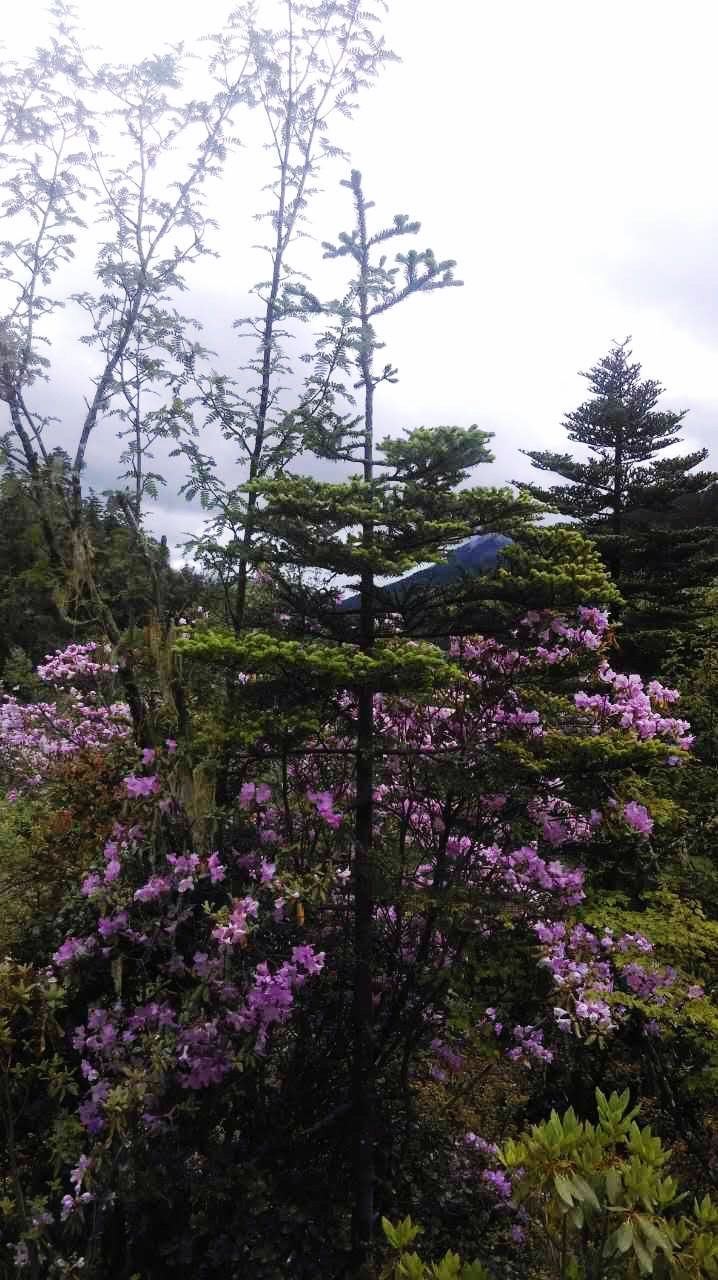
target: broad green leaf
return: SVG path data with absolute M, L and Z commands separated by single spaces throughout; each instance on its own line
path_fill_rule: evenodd
M 615 1205 L 619 1200 L 622 1189 L 622 1179 L 620 1174 L 616 1168 L 610 1168 L 606 1175 L 606 1187 L 608 1199 L 611 1205 Z
M 633 1249 L 642 1275 L 649 1275 L 653 1274 L 653 1259 L 638 1233 L 634 1231 L 633 1236 Z
M 578 1193 L 582 1201 L 598 1211 L 600 1210 L 600 1203 L 593 1189 L 587 1181 L 577 1174 L 574 1174 L 571 1181 L 574 1194 Z
M 641 1216 L 639 1220 L 641 1229 L 646 1238 L 656 1247 L 661 1249 L 668 1257 L 672 1256 L 673 1252 L 672 1243 L 665 1231 L 660 1228 L 656 1225 L 655 1221 L 648 1217 Z
M 562 1201 L 571 1209 L 574 1203 L 572 1184 L 566 1176 L 559 1174 L 555 1174 L 553 1179 L 555 1188 Z
M 381 1222 L 383 1233 L 388 1243 L 394 1248 L 400 1248 L 397 1232 L 394 1227 L 386 1217 L 382 1217 Z
M 634 1234 L 633 1224 L 627 1219 L 618 1229 L 616 1233 L 616 1241 L 618 1252 L 624 1254 L 630 1249 L 633 1242 Z

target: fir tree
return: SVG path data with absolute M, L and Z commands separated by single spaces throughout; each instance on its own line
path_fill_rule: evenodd
M 377 1063 L 391 1052 L 378 1044 L 373 1011 L 373 980 L 377 972 L 374 921 L 379 873 L 373 842 L 375 780 L 386 748 L 374 723 L 374 697 L 385 692 L 426 696 L 453 676 L 451 659 L 436 646 L 395 634 L 396 603 L 376 581 L 440 557 L 479 529 L 520 536 L 542 509 L 530 497 L 505 489 L 463 487 L 476 464 L 491 461 L 489 434 L 476 426 L 420 428 L 376 441 L 376 399 L 381 384 L 397 377 L 394 367 L 378 363 L 380 317 L 413 295 L 456 286 L 453 260 L 439 260 L 431 250 L 401 252 L 389 264 L 386 243 L 417 234 L 421 225 L 400 214 L 387 228 L 373 232 L 360 174 L 355 170 L 347 182 L 354 206 L 354 227 L 324 248 L 328 258 L 349 260 L 353 273 L 341 300 L 325 305 L 307 293 L 306 305 L 329 319 L 328 331 L 319 341 L 313 378 L 331 384 L 331 394 L 323 396 L 321 413 L 301 414 L 306 449 L 324 459 L 356 465 L 359 473 L 332 483 L 289 472 L 250 483 L 258 499 L 251 517 L 254 538 L 249 553 L 287 609 L 284 634 L 245 629 L 239 635 L 212 633 L 184 645 L 186 656 L 226 665 L 243 673 L 233 705 L 232 735 L 245 734 L 248 747 L 259 740 L 262 759 L 279 759 L 286 778 L 289 757 L 307 751 L 307 737 L 321 732 L 322 709 L 333 694 L 354 782 L 353 890 L 354 894 L 352 1108 L 355 1145 L 353 1187 L 354 1260 L 361 1265 L 371 1254 L 374 1214 Z M 609 599 L 612 592 L 597 558 L 578 533 L 537 530 L 540 546 L 515 548 L 513 576 L 503 567 L 480 589 L 460 582 L 449 613 L 465 630 L 476 624 L 477 603 L 505 602 L 549 605 L 570 600 Z M 336 586 L 350 578 L 358 586 L 355 609 L 336 609 Z
M 591 456 L 584 462 L 567 453 L 522 450 L 538 470 L 555 474 L 569 483 L 546 486 L 518 481 L 518 488 L 573 520 L 595 541 L 628 606 L 623 619 L 627 631 L 640 632 L 647 649 L 664 646 L 666 630 L 680 624 L 683 591 L 707 584 L 718 568 L 718 541 L 714 529 L 705 528 L 698 512 L 717 478 L 716 473 L 695 470 L 708 456 L 707 448 L 678 456 L 657 456 L 681 440 L 677 432 L 687 413 L 656 408 L 664 388 L 657 381 L 641 378 L 641 364 L 633 361 L 628 339 L 615 345 L 599 363 L 582 375 L 588 380 L 591 397 L 564 418 L 569 439 L 587 448 Z M 697 517 L 688 523 L 679 517 L 693 509 Z M 680 535 L 674 526 L 685 525 Z M 654 660 L 645 653 L 649 666 Z

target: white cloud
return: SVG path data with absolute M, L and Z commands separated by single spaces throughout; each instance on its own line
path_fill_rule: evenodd
M 394 0 L 385 33 L 404 61 L 386 71 L 346 136 L 382 218 L 403 210 L 422 220 L 421 243 L 457 260 L 466 286 L 437 297 L 412 299 L 386 326 L 387 355 L 400 369 L 400 384 L 381 391 L 378 428 L 396 432 L 402 425 L 476 422 L 496 432 L 497 464 L 478 476 L 494 483 L 530 473 L 517 449 L 561 445 L 561 418 L 585 393 L 577 371 L 596 362 L 612 341 L 632 333 L 634 354 L 666 387 L 666 405 L 691 408 L 687 436 L 711 444 L 718 404 L 715 371 L 718 313 L 714 241 L 718 210 L 718 173 L 713 163 L 718 10 L 711 0 L 585 0 L 506 0 L 500 5 L 480 0 Z M 223 261 L 203 267 L 187 306 L 206 321 L 205 339 L 228 362 L 238 357 L 230 320 L 243 309 L 259 260 L 246 246 L 257 238 L 250 218 L 258 202 L 255 162 L 245 156 L 217 200 Z M 182 5 L 173 0 L 123 0 L 122 6 L 79 0 L 77 7 L 88 34 L 111 58 L 138 59 L 166 41 L 190 40 L 219 25 L 227 6 L 219 0 Z M 43 0 L 28 0 L 3 16 L 5 43 L 13 50 L 38 37 Z M 331 238 L 350 218 L 335 171 L 313 217 L 319 238 Z M 62 405 L 80 397 L 76 362 L 63 360 L 55 375 Z M 186 507 L 164 496 L 162 518 L 189 528 Z M 328 282 L 335 267 L 323 263 L 322 278 Z

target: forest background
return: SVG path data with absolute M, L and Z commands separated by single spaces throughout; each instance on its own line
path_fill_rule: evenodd
M 645 376 L 622 334 L 584 374 L 583 398 L 545 448 L 516 452 L 516 483 L 487 486 L 477 468 L 494 462 L 492 430 L 444 423 L 482 344 L 464 312 L 450 321 L 453 302 L 470 294 L 453 261 L 427 249 L 420 223 L 385 206 L 383 185 L 352 167 L 346 148 L 358 109 L 395 70 L 380 4 L 293 0 L 239 8 L 191 51 L 178 45 L 126 66 L 89 47 L 69 6 L 54 4 L 42 44 L 3 63 L 0 396 L 5 414 L 0 487 L 1 851 L 0 1110 L 4 1131 L 1 1269 L 37 1276 L 286 1275 L 587 1277 L 718 1274 L 718 1209 L 714 1206 L 716 1030 L 716 481 L 683 408 L 667 408 L 661 384 Z M 227 238 L 261 240 L 262 280 L 223 284 L 212 321 L 231 311 L 237 346 L 213 351 L 193 312 L 194 287 L 227 271 Z M 440 412 L 396 429 L 392 411 L 417 415 L 394 361 L 402 342 L 453 387 Z M 494 549 L 482 572 L 433 570 L 399 593 L 385 584 L 420 565 L 439 565 L 474 536 Z M 172 484 L 198 516 L 179 558 L 156 522 Z M 343 231 L 314 228 L 328 184 L 338 183 Z M 235 216 L 228 231 L 214 216 L 230 190 Z

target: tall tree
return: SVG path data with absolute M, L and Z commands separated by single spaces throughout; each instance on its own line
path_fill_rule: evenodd
M 706 448 L 684 455 L 659 457 L 663 451 L 681 441 L 677 432 L 687 413 L 657 408 L 664 387 L 655 380 L 641 378 L 641 364 L 633 361 L 628 339 L 614 344 L 606 356 L 582 376 L 588 380 L 591 396 L 564 418 L 569 439 L 589 449 L 588 461 L 550 450 L 524 451 L 537 470 L 557 475 L 568 483 L 547 486 L 517 481 L 519 488 L 575 521 L 595 541 L 632 613 L 624 614 L 624 622 L 645 632 L 662 633 L 680 617 L 679 592 L 706 584 L 718 569 L 718 540 L 714 529 L 703 528 L 700 515 L 681 536 L 667 526 L 666 512 L 698 509 L 704 496 L 709 494 L 718 477 L 717 473 L 694 470 L 709 456 Z M 669 608 L 671 599 L 679 610 Z
M 318 340 L 317 365 L 308 382 L 326 379 L 327 366 L 332 370 L 332 391 L 319 412 L 302 411 L 304 447 L 323 458 L 359 466 L 359 472 L 344 482 L 322 482 L 297 473 L 253 481 L 250 491 L 260 498 L 250 518 L 254 532 L 251 553 L 308 623 L 304 646 L 247 630 L 237 639 L 216 637 L 208 647 L 215 659 L 224 653 L 246 673 L 261 672 L 263 680 L 240 685 L 248 722 L 256 722 L 249 707 L 257 696 L 267 696 L 267 673 L 285 676 L 284 694 L 261 736 L 278 740 L 281 720 L 300 686 L 308 699 L 320 700 L 336 683 L 349 694 L 354 708 L 347 729 L 354 782 L 354 935 L 352 1105 L 355 1143 L 353 1235 L 354 1259 L 359 1266 L 371 1256 L 374 1223 L 376 1047 L 373 1008 L 373 981 L 376 974 L 374 929 L 376 878 L 373 838 L 376 771 L 382 752 L 374 724 L 374 697 L 383 690 L 428 686 L 444 660 L 436 648 L 394 638 L 386 616 L 394 606 L 383 601 L 375 580 L 435 557 L 482 526 L 515 531 L 538 511 L 536 504 L 505 489 L 461 488 L 475 464 L 491 460 L 487 433 L 477 428 L 418 428 L 401 439 L 376 440 L 376 396 L 380 385 L 397 377 L 391 364 L 377 365 L 379 318 L 414 295 L 454 286 L 453 261 L 437 259 L 431 250 L 402 252 L 388 265 L 386 244 L 418 233 L 421 225 L 400 214 L 387 228 L 373 230 L 360 172 L 354 171 L 344 184 L 351 192 L 355 224 L 324 249 L 329 259 L 348 259 L 354 271 L 341 300 L 324 306 L 307 293 L 304 304 L 329 320 L 329 331 Z M 336 575 L 358 579 L 359 598 L 355 614 L 335 610 Z M 296 580 L 296 573 L 309 570 L 320 573 L 318 585 Z M 295 675 L 286 683 L 287 668 Z
M 0 275 L 3 286 L 3 310 L 0 314 L 0 398 L 8 408 L 8 429 L 0 440 L 1 457 L 28 477 L 57 587 L 54 598 L 59 609 L 67 583 L 84 596 L 87 617 L 118 646 L 123 631 L 98 583 L 83 488 L 87 459 L 114 419 L 131 438 L 126 457 L 131 487 L 123 493 L 127 522 L 154 586 L 154 607 L 167 625 L 166 603 L 161 599 L 161 567 L 151 559 L 141 528 L 143 499 L 161 479 L 147 470 L 145 460 L 164 413 L 168 382 L 197 352 L 187 321 L 175 305 L 188 269 L 209 251 L 210 220 L 204 203 L 208 183 L 219 176 L 232 145 L 231 121 L 240 105 L 251 105 L 253 50 L 247 37 L 218 38 L 206 63 L 207 96 L 190 98 L 184 79 L 189 56 L 179 47 L 130 67 L 93 66 L 76 30 L 71 7 L 55 0 L 51 39 L 23 65 L 8 64 L 0 89 L 0 152 L 6 196 L 1 208 Z M 48 355 L 52 317 L 69 302 L 83 325 L 82 340 L 93 354 L 94 368 L 72 428 L 43 412 L 34 389 L 38 379 L 56 377 Z M 129 652 L 121 660 L 122 675 L 138 736 L 147 737 L 147 710 Z M 72 294 L 64 275 L 83 239 L 95 253 L 94 280 L 89 288 Z M 69 485 L 59 491 L 49 491 L 47 463 L 59 439 L 70 455 Z M 58 523 L 58 495 L 70 536 L 65 538 Z M 90 220 L 104 228 L 98 236 L 87 228 Z
M 258 499 L 256 490 L 243 488 L 245 479 L 253 482 L 281 471 L 301 446 L 300 422 L 307 413 L 319 413 L 328 388 L 318 381 L 309 385 L 299 407 L 292 383 L 292 348 L 296 343 L 296 325 L 312 317 L 304 302 L 305 271 L 290 258 L 300 238 L 307 238 L 308 212 L 327 160 L 349 159 L 330 130 L 354 115 L 361 93 L 371 85 L 386 62 L 394 58 L 377 29 L 385 0 L 280 0 L 281 25 L 275 31 L 259 30 L 242 10 L 229 21 L 246 27 L 253 58 L 253 100 L 258 108 L 273 175 L 265 191 L 266 203 L 256 219 L 269 224 L 270 234 L 262 248 L 267 256 L 269 274 L 252 289 L 260 308 L 234 322 L 242 339 L 255 344 L 253 353 L 236 376 L 225 371 L 197 376 L 193 394 L 177 387 L 237 451 L 240 484 L 227 482 L 211 457 L 203 452 L 191 437 L 184 443 L 192 468 L 186 491 L 188 498 L 199 492 L 214 512 L 203 537 L 194 545 L 197 556 L 224 583 L 228 618 L 238 633 L 245 624 L 248 579 Z

